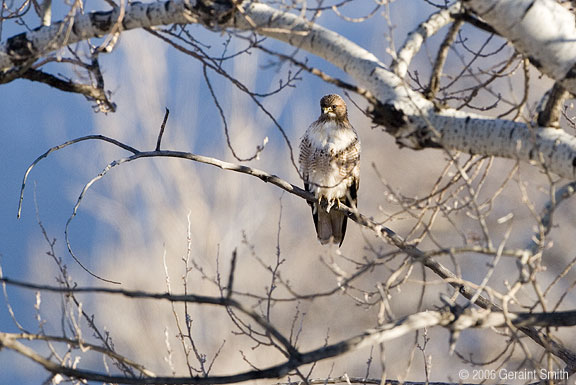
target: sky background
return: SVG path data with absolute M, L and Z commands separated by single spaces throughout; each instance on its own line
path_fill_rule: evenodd
M 108 135 L 140 149 L 153 149 L 166 106 L 171 111 L 162 148 L 186 151 L 236 162 L 228 149 L 221 120 L 204 81 L 200 64 L 142 31 L 124 33 L 112 54 L 101 56 L 101 67 L 118 112 L 108 114 L 96 113 L 84 98 L 22 79 L 0 86 L 0 261 L 5 277 L 55 285 L 55 266 L 45 254 L 48 248 L 37 221 L 42 221 L 51 239 L 56 239 L 56 250 L 78 283 L 102 286 L 73 262 L 64 245 L 64 226 L 84 185 L 112 161 L 128 154 L 112 146 L 88 141 L 51 154 L 33 169 L 26 187 L 21 219 L 16 218 L 22 178 L 28 166 L 49 148 L 77 137 L 94 134 Z M 248 177 L 181 160 L 150 160 L 117 167 L 91 188 L 70 228 L 71 245 L 86 267 L 108 278 L 121 280 L 126 288 L 164 291 L 164 279 L 160 257 L 164 249 L 168 255 L 180 255 L 185 247 L 186 215 L 211 219 L 192 224 L 196 253 L 207 266 L 214 268 L 214 254 L 226 256 L 235 246 L 242 243 L 243 232 L 259 246 L 262 254 L 274 255 L 276 223 L 281 222 L 284 233 L 282 239 L 287 248 L 322 254 L 314 236 L 308 207 L 279 190 Z M 435 178 L 442 153 L 400 151 L 390 137 L 373 128 L 360 111 L 349 103 L 351 117 L 365 145 L 363 154 L 362 209 L 378 215 L 380 204 L 370 186 L 379 186 L 377 175 L 369 164 L 380 161 L 397 187 L 411 193 Z M 299 185 L 286 143 L 275 126 L 247 98 L 227 82 L 211 73 L 214 89 L 228 114 L 231 142 L 241 156 L 250 156 L 265 137 L 270 139 L 260 160 L 248 163 Z M 264 99 L 263 104 L 272 112 L 286 132 L 294 149 L 308 124 L 318 117 L 320 96 L 341 91 L 305 72 L 296 86 Z M 319 20 L 320 24 L 337 31 L 389 63 L 387 34 L 391 32 L 380 13 L 363 23 L 348 23 L 326 11 Z M 256 51 L 227 63 L 227 69 L 255 91 L 271 91 L 286 74 L 286 67 L 269 66 L 270 58 Z M 86 302 L 104 321 L 105 327 L 128 337 L 117 344 L 135 358 L 149 348 L 129 344 L 157 321 L 144 310 L 123 308 L 128 320 L 137 318 L 143 330 L 128 321 L 110 325 L 117 311 L 114 298 L 101 303 Z M 392 37 L 397 47 L 432 9 L 425 1 L 403 0 L 391 4 Z M 40 384 L 47 378 L 43 369 L 5 349 L 0 351 L 0 383 Z M 8 297 L 18 321 L 30 332 L 38 332 L 34 292 L 8 286 Z M 221 52 L 226 37 L 197 26 L 190 29 L 198 40 L 212 47 L 213 52 Z M 41 314 L 53 325 L 58 325 L 58 297 L 44 296 Z M 18 332 L 2 295 L 0 299 L 0 331 Z M 352 225 L 343 251 L 352 250 L 353 245 L 363 245 L 368 236 Z M 312 56 L 302 54 L 311 65 L 349 81 L 341 71 Z M 368 14 L 374 3 L 360 0 L 345 9 L 351 17 Z M 302 271 L 300 263 L 293 279 L 301 275 L 303 289 L 318 276 L 312 271 Z M 2 42 L 25 28 L 5 22 L 2 32 Z M 442 33 L 416 59 L 425 64 Z M 86 9 L 109 9 L 101 2 L 88 3 Z M 269 42 L 269 47 L 290 53 L 282 43 Z M 64 6 L 56 4 L 55 19 L 65 13 Z M 241 50 L 245 43 L 235 40 L 229 49 Z M 428 66 L 423 66 L 418 75 L 426 79 Z M 53 64 L 47 68 L 56 72 L 66 72 Z M 317 311 L 325 312 L 337 306 L 329 304 Z M 374 325 L 358 323 L 358 330 Z M 334 313 L 332 319 L 351 316 Z M 345 331 L 333 330 L 335 338 Z M 482 337 L 470 335 L 471 342 Z M 253 267 L 246 267 L 246 278 Z M 366 360 L 363 356 L 350 362 Z
M 103 169 L 107 163 L 126 154 L 95 142 L 82 143 L 55 153 L 39 163 L 31 173 L 26 187 L 21 219 L 15 218 L 23 175 L 33 160 L 51 147 L 77 137 L 99 133 L 106 134 L 140 148 L 153 148 L 166 106 L 171 111 L 164 143 L 165 148 L 188 151 L 234 161 L 225 145 L 221 121 L 201 74 L 201 65 L 143 32 L 135 31 L 123 34 L 114 52 L 101 56 L 101 66 L 113 101 L 117 103 L 117 112 L 109 114 L 95 113 L 91 105 L 81 96 L 67 93 L 27 80 L 16 80 L 0 87 L 0 181 L 0 260 L 5 277 L 56 285 L 53 266 L 46 255 L 48 246 L 41 232 L 38 220 L 44 225 L 51 239 L 56 239 L 56 251 L 78 281 L 98 285 L 73 262 L 64 245 L 64 227 L 83 185 Z M 146 214 L 140 212 L 137 194 L 125 199 L 106 190 L 110 187 L 104 182 L 98 184 L 88 195 L 70 230 L 73 247 L 87 267 L 98 271 L 101 266 L 96 257 L 103 244 L 127 231 L 125 224 L 114 229 L 114 219 L 108 220 L 101 215 L 103 200 L 116 202 L 117 216 L 126 210 L 140 217 L 134 229 L 146 221 Z M 294 145 L 306 127 L 318 114 L 317 102 L 321 96 L 338 90 L 303 72 L 295 90 L 290 88 L 262 102 L 274 113 Z M 238 124 L 230 130 L 239 153 L 249 155 L 266 136 L 270 139 L 268 148 L 277 147 L 285 162 L 288 154 L 278 130 L 251 104 L 237 92 L 215 75 L 209 74 L 215 89 L 226 108 L 250 111 L 242 117 L 248 125 L 257 126 L 245 147 L 238 140 Z M 386 55 L 385 25 L 379 17 L 364 23 L 346 23 L 326 12 L 320 21 L 375 53 L 388 62 Z M 233 66 L 234 73 L 255 89 L 261 91 L 271 90 L 285 73 L 277 68 L 263 69 L 271 60 L 256 52 L 250 57 L 240 57 Z M 47 377 L 42 368 L 4 349 L 0 354 L 0 383 L 41 384 Z M 8 287 L 8 297 L 17 319 L 30 333 L 38 330 L 34 307 L 35 297 L 32 291 Z M 405 2 L 401 20 L 395 31 L 400 36 L 418 21 L 415 2 Z M 194 26 L 195 37 L 218 52 L 226 38 Z M 0 323 L 2 331 L 13 332 L 19 331 L 7 310 L 5 296 L 0 296 Z M 343 76 L 342 72 L 307 54 L 310 65 L 319 66 L 333 76 Z M 374 5 L 366 1 L 347 8 L 350 16 L 366 14 Z M 261 162 L 257 166 L 297 183 L 294 171 L 274 169 Z M 3 23 L 2 40 L 25 30 L 12 23 Z M 54 21 L 63 16 L 67 9 L 58 1 L 54 6 Z M 109 9 L 101 2 L 86 3 L 86 9 Z M 186 168 L 200 168 L 202 172 L 215 172 L 204 166 L 182 162 Z M 51 65 L 46 68 L 59 73 L 71 74 L 65 67 Z M 216 179 L 216 184 L 225 185 L 229 180 Z M 242 42 L 232 44 L 231 49 L 241 48 Z M 272 47 L 282 50 L 284 45 L 272 43 Z M 28 21 L 32 27 L 36 21 L 30 17 Z

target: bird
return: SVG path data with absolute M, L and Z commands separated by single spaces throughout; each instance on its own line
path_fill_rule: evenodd
M 306 191 L 313 193 L 316 198 L 314 202 L 310 202 L 315 227 L 318 239 L 322 245 L 333 243 L 341 246 L 346 232 L 347 216 L 333 208 L 335 204 L 338 208 L 341 203 L 353 208 L 357 207 L 357 194 L 359 189 L 361 144 L 356 131 L 351 124 L 348 118 L 347 106 L 342 97 L 336 94 L 330 94 L 322 97 L 320 101 L 321 113 L 318 119 L 309 126 L 301 139 L 299 159 L 300 171 Z

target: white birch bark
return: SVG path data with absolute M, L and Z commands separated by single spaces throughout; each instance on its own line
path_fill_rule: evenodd
M 420 50 L 422 45 L 426 40 L 452 21 L 452 14 L 460 12 L 462 3 L 458 2 L 447 8 L 435 13 L 426 21 L 420 24 L 417 29 L 411 32 L 407 37 L 403 46 L 398 52 L 391 69 L 395 74 L 402 78 L 406 76 L 411 62 L 414 57 Z
M 244 30 L 256 29 L 259 34 L 280 40 L 318 56 L 346 71 L 354 80 L 373 94 L 382 104 L 377 110 L 378 119 L 400 143 L 411 148 L 439 147 L 476 154 L 500 156 L 537 164 L 546 170 L 571 180 L 575 180 L 576 150 L 576 138 L 559 129 L 531 127 L 523 123 L 493 119 L 479 115 L 448 109 L 437 111 L 431 102 L 412 90 L 371 53 L 333 31 L 324 28 L 296 15 L 278 11 L 267 5 L 259 3 L 253 3 L 241 10 L 223 27 Z M 108 32 L 103 26 L 111 28 L 107 22 L 95 25 L 94 20 L 101 20 L 111 16 L 116 20 L 118 16 L 113 11 L 95 16 L 85 15 L 76 17 L 67 39 L 58 37 L 64 23 L 59 23 L 30 32 L 20 38 L 30 40 L 30 52 L 41 54 L 80 40 L 102 35 Z M 199 22 L 201 15 L 194 13 L 189 2 L 184 0 L 146 4 L 137 3 L 127 6 L 122 24 L 122 30 L 186 22 Z M 6 49 L 8 45 L 5 41 L 0 47 L 0 70 L 5 71 L 16 65 Z
M 548 76 L 557 81 L 571 93 L 576 94 L 576 27 L 574 14 L 554 0 L 464 0 L 463 5 L 480 17 L 502 36 L 508 40 L 517 50 L 529 58 L 532 63 Z
M 31 31 L 10 38 L 0 44 L 0 73 L 12 70 L 28 59 L 33 59 L 86 39 L 105 36 L 116 28 L 126 30 L 179 23 L 199 22 L 198 16 L 193 13 L 193 8 L 196 4 L 196 0 L 180 0 L 176 1 L 164 1 L 145 4 L 136 2 L 127 5 L 122 19 L 119 18 L 123 11 L 119 8 L 104 12 L 94 12 L 86 14 L 77 14 L 72 18 L 47 26 L 43 26 Z
M 290 14 L 278 12 L 263 4 L 254 4 L 245 11 L 250 19 L 238 18 L 235 24 L 235 28 L 248 29 L 250 24 L 261 26 L 259 33 L 291 44 L 306 50 L 341 68 L 348 73 L 390 110 L 388 129 L 402 144 L 417 149 L 435 143 L 443 147 L 470 153 L 497 156 L 516 159 L 540 165 L 550 171 L 568 179 L 575 179 L 576 151 L 576 138 L 560 130 L 552 128 L 532 128 L 522 123 L 487 118 L 479 115 L 448 109 L 437 112 L 432 103 L 419 94 L 409 89 L 402 80 L 391 72 L 372 54 L 334 32 Z

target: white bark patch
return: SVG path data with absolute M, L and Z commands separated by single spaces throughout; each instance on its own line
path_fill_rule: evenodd
M 451 14 L 459 12 L 461 8 L 461 3 L 457 2 L 448 8 L 440 11 L 432 15 L 427 21 L 420 24 L 417 29 L 411 32 L 407 37 L 404 45 L 400 51 L 392 67 L 393 72 L 403 79 L 408 72 L 408 68 L 414 56 L 419 52 L 423 42 L 443 27 L 453 21 Z
M 473 11 L 509 41 L 517 50 L 531 59 L 534 64 L 538 66 L 540 70 L 552 78 L 559 81 L 574 94 L 576 91 L 576 82 L 572 79 L 564 79 L 576 63 L 576 27 L 574 14 L 569 11 L 553 0 L 469 0 L 465 2 L 465 6 Z
M 175 0 L 171 1 L 148 3 L 133 3 L 126 6 L 124 17 L 120 20 L 120 9 L 103 12 L 95 12 L 87 14 L 76 14 L 73 18 L 48 26 L 44 26 L 17 37 L 19 41 L 25 41 L 27 49 L 32 57 L 43 55 L 79 41 L 96 37 L 101 37 L 111 32 L 114 27 L 119 27 L 120 31 L 125 30 L 178 23 L 189 23 L 198 21 L 189 10 L 197 4 L 194 0 Z M 15 67 L 23 58 L 19 57 L 17 53 L 8 51 L 12 48 L 10 39 L 0 44 L 0 72 L 7 71 Z
M 531 127 L 525 124 L 506 120 L 490 119 L 471 115 L 467 117 L 454 115 L 449 110 L 440 115 L 430 116 L 428 120 L 442 136 L 438 141 L 445 148 L 454 149 L 468 153 L 495 156 L 521 160 L 540 167 L 565 178 L 572 180 L 576 179 L 575 167 L 576 163 L 576 138 L 562 130 L 554 128 Z

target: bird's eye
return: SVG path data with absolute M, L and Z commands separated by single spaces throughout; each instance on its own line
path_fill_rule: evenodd
M 332 108 L 335 109 L 337 108 L 337 105 L 333 104 L 335 105 L 332 105 Z

